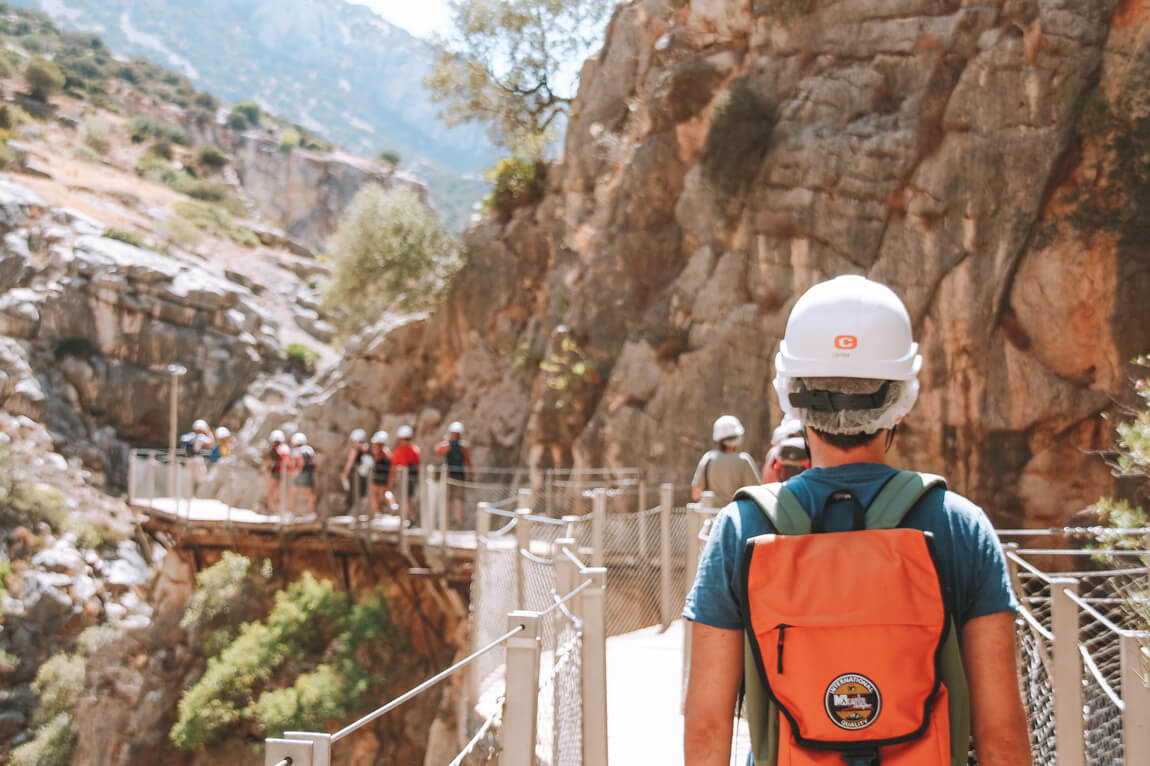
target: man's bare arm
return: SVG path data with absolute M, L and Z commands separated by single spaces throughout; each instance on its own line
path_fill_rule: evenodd
M 685 766 L 727 766 L 729 762 L 736 698 L 743 669 L 743 635 L 741 631 L 721 629 L 689 621 L 686 626 L 691 632 L 691 649 L 684 724 L 684 746 Z
M 1002 612 L 971 619 L 962 630 L 962 656 L 970 691 L 972 726 L 976 752 L 981 766 L 1030 766 L 1032 762 L 1027 719 L 1020 695 L 1015 655 L 1014 613 Z

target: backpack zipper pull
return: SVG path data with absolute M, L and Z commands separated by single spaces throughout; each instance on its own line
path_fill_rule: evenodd
M 777 672 L 781 675 L 783 672 L 783 656 L 785 629 L 790 626 L 780 623 L 777 646 Z

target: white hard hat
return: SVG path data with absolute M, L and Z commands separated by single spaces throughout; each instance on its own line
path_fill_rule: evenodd
M 365 429 L 360 428 L 356 428 L 351 432 L 350 436 L 350 440 L 357 442 L 362 442 L 366 441 L 367 437 Z
M 282 430 L 277 429 L 273 430 L 269 436 L 269 440 L 273 443 L 281 443 L 286 441 L 285 435 Z
M 389 438 L 387 432 L 381 430 L 374 433 L 371 438 L 371 444 L 386 444 Z
M 408 439 L 412 438 L 413 434 L 413 428 L 409 425 L 401 425 L 397 430 L 397 434 L 398 438 L 403 439 Z
M 455 421 L 449 424 L 448 429 L 449 433 L 453 433 L 462 434 L 464 428 L 463 424 L 459 421 Z
M 208 423 L 202 419 L 196 419 L 194 422 L 192 427 L 193 431 L 208 431 L 209 429 Z
M 785 418 L 774 431 L 772 435 L 772 444 L 776 444 L 789 437 L 801 435 L 803 431 L 803 425 L 797 418 Z
M 230 430 L 226 426 L 221 426 L 216 428 L 215 433 L 215 437 L 218 439 L 230 438 L 231 434 Z
M 802 419 L 803 423 L 832 433 L 868 433 L 891 428 L 912 408 L 918 394 L 917 376 L 923 362 L 913 338 L 909 315 L 901 300 L 889 287 L 857 275 L 845 275 L 814 285 L 798 299 L 789 317 L 784 338 L 775 359 L 776 375 L 772 382 L 785 416 Z M 896 381 L 877 389 L 842 391 L 839 395 L 826 391 L 796 391 L 806 386 L 791 383 L 797 378 L 858 379 L 861 387 L 868 381 Z M 811 419 L 814 412 L 830 413 L 824 416 Z
M 735 416 L 729 415 L 723 415 L 714 421 L 713 430 L 713 441 L 720 442 L 733 437 L 741 437 L 744 433 L 744 429 L 740 421 Z
M 908 312 L 898 296 L 887 286 L 858 275 L 845 275 L 815 285 L 802 295 L 793 307 L 775 361 L 777 375 L 789 377 L 847 377 L 886 380 L 909 380 L 917 375 L 923 362 L 913 338 Z
M 291 444 L 294 446 L 300 446 L 308 443 L 307 435 L 302 432 L 296 432 L 291 438 Z

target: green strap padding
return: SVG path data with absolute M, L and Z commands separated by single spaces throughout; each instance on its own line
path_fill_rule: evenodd
M 779 732 L 779 713 L 757 672 L 749 638 L 744 630 L 744 702 L 755 766 L 776 766 Z M 943 648 L 941 676 L 949 695 L 948 713 L 951 741 L 951 766 L 963 766 L 967 763 L 971 729 L 968 688 L 961 658 L 957 629 L 953 620 Z M 900 471 L 887 482 L 866 510 L 867 529 L 896 528 L 910 509 L 931 489 L 946 486 L 944 478 L 930 474 Z M 756 504 L 780 534 L 810 534 L 810 517 L 794 495 L 779 482 L 755 487 L 744 487 L 736 492 L 735 499 L 748 499 Z

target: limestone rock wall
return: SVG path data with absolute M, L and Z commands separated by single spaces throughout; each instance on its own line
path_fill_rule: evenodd
M 1150 288 L 1150 252 L 1143 233 L 1150 218 L 1149 14 L 1139 3 L 1083 0 L 1011 0 L 973 4 L 939 0 L 782 0 L 668 2 L 640 0 L 618 7 L 600 55 L 585 64 L 561 162 L 548 173 L 549 191 L 537 206 L 471 231 L 468 265 L 450 298 L 418 328 L 382 329 L 358 346 L 328 383 L 324 411 L 385 418 L 426 408 L 473 424 L 472 443 L 501 448 L 488 454 L 539 465 L 606 464 L 647 466 L 651 478 L 686 484 L 718 414 L 736 413 L 748 427 L 746 446 L 760 460 L 780 413 L 770 388 L 774 356 L 793 300 L 815 282 L 843 273 L 862 273 L 889 283 L 907 302 L 924 357 L 922 396 L 895 444 L 895 461 L 944 474 L 1003 523 L 1056 524 L 1114 487 L 1097 451 L 1111 444 L 1110 423 L 1100 418 L 1127 389 L 1126 360 L 1150 346 L 1150 321 L 1139 300 Z

